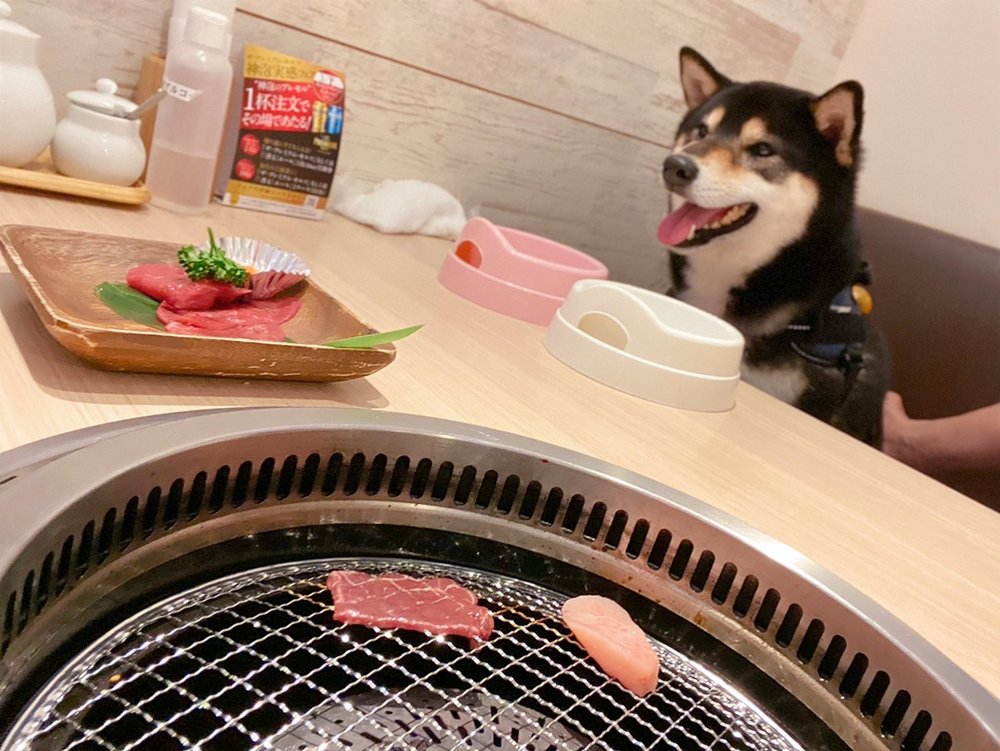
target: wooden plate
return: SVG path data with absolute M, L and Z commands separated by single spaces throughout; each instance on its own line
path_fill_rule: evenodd
M 8 225 L 0 227 L 0 249 L 12 272 L 26 290 L 39 317 L 55 341 L 93 365 L 111 370 L 306 381 L 335 381 L 364 377 L 388 365 L 396 355 L 392 344 L 378 349 L 338 349 L 323 347 L 320 343 L 373 332 L 370 327 L 308 279 L 298 287 L 304 304 L 296 317 L 283 326 L 287 335 L 296 344 L 178 335 L 155 330 L 121 317 L 98 300 L 93 289 L 102 282 L 124 282 L 127 269 L 139 263 L 176 261 L 177 244 L 32 226 Z
M 66 176 L 56 172 L 50 152 L 47 148 L 37 159 L 20 168 L 0 166 L 0 183 L 21 187 L 58 193 L 129 205 L 140 205 L 149 201 L 152 195 L 141 181 L 131 186 L 118 186 Z

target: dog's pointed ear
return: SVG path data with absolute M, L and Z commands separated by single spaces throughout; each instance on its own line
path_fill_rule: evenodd
M 680 79 L 686 102 L 689 109 L 694 109 L 702 104 L 723 87 L 731 83 L 729 79 L 722 75 L 701 55 L 690 47 L 683 47 L 680 52 Z
M 834 144 L 837 161 L 844 167 L 850 167 L 857 159 L 863 116 L 863 89 L 857 81 L 847 81 L 836 86 L 811 102 L 811 107 L 818 130 L 825 138 Z

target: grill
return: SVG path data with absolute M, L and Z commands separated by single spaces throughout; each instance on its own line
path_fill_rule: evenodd
M 558 618 L 563 595 L 516 580 L 435 564 L 367 559 L 273 566 L 206 584 L 158 604 L 106 635 L 54 678 L 11 735 L 28 747 L 86 749 L 276 748 L 291 751 L 320 748 L 563 749 L 715 748 L 720 750 L 800 748 L 769 722 L 762 712 L 706 671 L 663 644 L 657 645 L 662 667 L 660 691 L 641 701 L 605 677 L 574 641 Z M 450 577 L 477 592 L 496 617 L 496 634 L 473 650 L 464 639 L 435 637 L 412 632 L 334 625 L 324 575 L 336 568 Z
M 12 522 L 0 534 L 0 751 L 48 749 L 522 749 L 890 749 L 904 751 L 998 748 L 1000 705 L 986 691 L 878 606 L 786 548 L 696 500 L 601 462 L 525 439 L 441 421 L 371 412 L 279 409 L 162 417 L 75 434 L 0 456 L 0 506 Z M 324 577 L 337 568 L 452 578 L 472 590 L 494 615 L 496 630 L 488 642 L 335 623 Z M 651 637 L 661 662 L 657 691 L 641 700 L 604 675 L 561 624 L 559 609 L 568 596 L 601 593 L 619 600 Z

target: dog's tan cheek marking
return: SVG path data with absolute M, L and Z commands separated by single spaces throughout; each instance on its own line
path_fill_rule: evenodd
M 819 202 L 820 193 L 818 184 L 811 178 L 806 176 L 799 172 L 791 171 L 787 179 L 780 183 L 785 198 L 783 202 L 786 210 L 795 211 L 804 216 L 810 216 Z M 804 232 L 806 228 L 804 224 L 801 231 Z
M 819 187 L 817 182 L 811 178 L 799 172 L 791 172 L 787 181 L 795 189 L 809 195 L 814 201 L 818 200 L 819 194 Z
M 736 163 L 735 155 L 730 148 L 722 147 L 716 147 L 707 153 L 701 160 L 707 167 L 720 173 L 729 173 L 738 171 Z
M 707 154 L 702 160 L 707 168 L 719 178 L 735 183 L 739 181 L 744 181 L 751 176 L 762 176 L 757 171 L 748 169 L 741 159 L 738 145 L 731 146 L 717 147 Z

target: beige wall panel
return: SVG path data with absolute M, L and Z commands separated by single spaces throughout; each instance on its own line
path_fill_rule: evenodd
M 682 45 L 695 46 L 734 77 L 785 80 L 795 68 L 799 50 L 809 51 L 796 85 L 815 78 L 824 88 L 834 73 L 839 59 L 830 52 L 852 23 L 843 10 L 859 0 L 838 0 L 796 9 L 783 16 L 766 0 L 760 2 L 767 15 L 758 12 L 756 4 L 730 1 L 636 0 L 583 3 L 579 0 L 436 0 L 430 3 L 414 3 L 409 0 L 354 0 L 348 3 L 330 3 L 323 0 L 242 0 L 239 7 L 248 12 L 493 92 L 661 144 L 670 140 L 683 104 L 677 84 L 677 52 Z M 801 44 L 804 33 L 815 37 L 815 43 Z
M 557 115 L 306 34 L 240 14 L 235 27 L 236 40 L 253 39 L 256 43 L 345 71 L 347 79 L 347 113 L 339 172 L 371 183 L 386 178 L 413 178 L 438 183 L 490 219 L 547 235 L 595 254 L 608 264 L 617 278 L 645 285 L 664 278 L 665 255 L 654 236 L 665 199 L 658 175 L 665 150 Z
M 797 48 L 783 77 L 779 79 L 788 84 L 816 92 L 826 91 L 836 83 L 837 69 L 859 19 L 865 0 L 823 0 L 816 2 L 789 2 L 785 0 L 735 0 L 741 5 L 754 12 L 762 19 L 795 33 L 798 38 Z
M 855 77 L 866 84 L 865 161 L 859 184 L 859 201 L 865 206 L 997 248 L 1000 254 L 1000 34 L 1000 4 L 995 0 L 962 0 L 948 4 L 933 0 L 907 0 L 905 12 L 892 0 L 881 0 L 867 4 L 838 72 L 841 77 Z
M 56 2 L 43 2 L 39 0 L 11 0 L 12 19 L 42 36 L 38 61 L 55 96 L 58 112 L 63 113 L 66 109 L 65 92 L 92 87 L 97 78 L 110 77 L 119 84 L 119 94 L 130 98 L 137 82 L 143 57 L 150 52 L 161 52 L 165 46 L 167 22 L 171 5 L 170 0 L 60 0 Z

